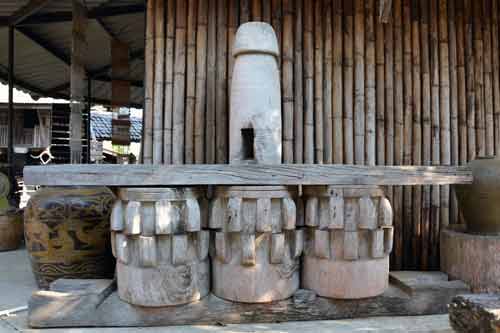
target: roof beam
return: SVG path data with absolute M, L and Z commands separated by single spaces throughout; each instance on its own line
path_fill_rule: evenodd
M 14 26 L 21 23 L 21 22 L 37 12 L 50 3 L 53 0 L 31 0 L 29 3 L 22 7 L 11 15 L 9 19 L 9 24 Z
M 93 19 L 116 16 L 130 14 L 141 13 L 145 11 L 145 8 L 143 4 L 138 5 L 119 6 L 109 7 L 98 7 L 88 11 L 88 19 Z M 72 20 L 72 11 L 64 11 L 62 12 L 52 12 L 40 14 L 32 15 L 23 20 L 21 24 L 24 25 L 32 25 L 48 23 L 67 22 Z
M 25 27 L 17 27 L 15 28 L 27 38 L 45 50 L 56 58 L 63 62 L 68 66 L 72 65 L 71 64 L 71 60 L 68 56 L 51 45 L 46 41 L 42 39 L 38 36 L 29 30 Z

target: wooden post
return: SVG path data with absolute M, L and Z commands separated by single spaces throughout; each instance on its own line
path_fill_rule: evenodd
M 377 107 L 376 95 L 376 36 L 374 20 L 375 19 L 374 0 L 365 0 L 365 77 L 364 81 L 365 87 L 365 143 L 365 163 L 368 165 L 375 165 L 376 161 L 376 105 Z
M 456 0 L 450 0 L 448 3 L 448 19 L 449 53 L 449 72 L 450 106 L 450 163 L 453 165 L 457 165 L 459 160 L 458 117 L 458 83 L 457 60 L 457 46 L 456 21 Z M 457 203 L 453 188 L 450 188 L 449 199 L 449 223 L 457 223 L 458 220 Z M 491 142 L 493 145 L 493 140 Z
M 364 6 L 364 0 L 355 0 L 354 17 L 354 162 L 357 164 L 365 164 L 365 93 L 364 89 L 365 75 L 365 66 L 364 62 L 365 58 L 364 31 L 365 33 Z
M 293 26 L 293 0 L 283 0 L 283 19 L 282 58 L 282 71 L 283 77 L 282 81 L 283 119 L 282 121 L 283 125 L 283 163 L 293 163 L 294 123 L 294 49 Z
M 166 58 L 165 49 L 165 1 L 157 0 L 155 3 L 155 21 L 154 50 L 155 54 L 154 59 L 154 97 L 153 120 L 153 164 L 163 164 L 163 127 L 164 123 L 163 118 L 164 94 L 165 86 L 164 88 L 165 80 L 164 76 L 165 70 L 165 62 Z
M 78 164 L 82 162 L 82 134 L 83 126 L 82 121 L 82 116 L 85 109 L 85 96 L 86 92 L 85 81 L 86 71 L 85 66 L 85 62 L 87 54 L 87 41 L 86 37 L 87 23 L 87 10 L 84 3 L 80 0 L 72 0 L 73 21 L 72 32 L 71 74 L 71 92 L 70 101 L 71 105 L 70 122 L 70 149 L 71 153 L 70 162 L 73 164 Z
M 208 17 L 208 0 L 199 0 L 198 5 L 198 10 L 196 50 L 196 97 L 194 123 L 194 143 L 195 163 L 200 164 L 205 163 L 205 109 L 207 98 L 206 92 L 207 64 L 207 39 Z
M 333 89 L 332 99 L 333 115 L 332 113 L 333 122 L 332 126 L 333 136 L 333 163 L 343 163 L 344 159 L 344 140 L 343 117 L 343 89 L 344 91 L 342 74 L 343 68 L 343 35 L 342 31 L 343 27 L 343 7 L 342 0 L 333 0 L 333 81 L 332 89 Z M 327 49 L 326 44 L 324 49 Z M 351 64 L 351 71 L 352 69 L 352 62 Z
M 251 0 L 252 2 L 251 12 L 252 16 L 252 21 L 262 21 L 262 5 L 261 0 Z M 271 1 L 269 0 L 263 0 L 266 1 Z
M 492 64 L 492 8 L 490 0 L 483 0 L 483 16 L 481 21 L 483 25 L 484 71 L 484 91 L 485 125 L 485 154 L 488 156 L 494 156 L 494 103 L 493 99 Z
M 476 131 L 477 154 L 480 156 L 484 156 L 486 152 L 485 135 L 485 128 L 484 91 L 484 54 L 483 41 L 482 24 L 483 26 L 482 17 L 482 0 L 473 1 L 474 33 L 474 62 L 475 66 L 474 79 L 475 101 L 476 119 L 475 117 Z
M 8 113 L 7 118 L 8 126 L 7 130 L 8 134 L 7 143 L 7 156 L 9 176 L 9 179 L 12 183 L 14 180 L 13 151 L 13 130 L 14 108 L 13 93 L 14 85 L 15 47 L 14 28 L 11 24 L 8 29 Z M 14 186 L 11 186 L 11 195 L 14 191 Z
M 250 1 L 252 0 L 240 0 L 240 24 L 246 23 L 246 22 L 250 21 L 251 15 L 251 8 Z
M 303 79 L 303 45 L 302 16 L 303 0 L 294 0 L 295 4 L 294 29 L 294 99 L 294 163 L 303 163 L 304 159 L 304 147 L 303 149 L 304 136 L 303 132 L 304 126 L 303 119 L 304 121 Z
M 142 163 L 151 165 L 153 156 L 153 135 L 154 91 L 154 32 L 155 28 L 154 24 L 155 1 L 153 0 L 147 1 L 146 21 L 145 44 L 145 64 L 144 89 L 145 93 L 144 100 L 143 130 L 142 145 Z
M 343 107 L 344 111 L 343 118 L 344 135 L 343 139 L 344 151 L 344 163 L 349 164 L 354 164 L 354 145 L 353 112 L 354 83 L 354 55 L 353 51 L 354 29 L 354 1 L 350 0 L 343 0 L 343 7 L 344 11 L 343 30 L 343 98 L 344 102 Z

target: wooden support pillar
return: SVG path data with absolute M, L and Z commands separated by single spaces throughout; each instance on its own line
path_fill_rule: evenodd
M 9 25 L 8 38 L 8 146 L 7 144 L 8 149 L 7 154 L 8 158 L 9 172 L 9 177 L 12 181 L 14 176 L 13 161 L 13 123 L 14 109 L 13 96 L 14 74 L 14 27 Z
M 128 79 L 130 70 L 129 61 L 129 49 L 128 45 L 117 40 L 111 40 L 112 72 L 112 91 L 111 104 L 113 112 L 112 127 L 112 143 L 120 145 L 130 145 L 130 115 L 127 111 L 130 105 L 130 82 Z
M 86 74 L 85 69 L 85 61 L 87 50 L 86 29 L 87 31 L 87 10 L 83 0 L 72 0 L 73 19 L 72 40 L 71 69 L 71 92 L 70 101 L 71 105 L 70 122 L 70 149 L 71 153 L 70 162 L 74 165 L 82 162 L 82 115 L 85 109 L 85 93 L 86 95 L 85 78 Z
M 86 159 L 86 163 L 89 164 L 91 160 L 91 118 L 92 96 L 92 81 L 90 77 L 88 77 L 87 80 L 87 115 L 86 130 L 87 150 Z

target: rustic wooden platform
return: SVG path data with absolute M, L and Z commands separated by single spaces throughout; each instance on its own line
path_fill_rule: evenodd
M 105 165 L 73 164 L 69 165 L 30 166 L 24 167 L 24 181 L 28 185 L 69 186 L 75 185 L 120 186 L 168 186 L 183 185 L 187 186 L 196 185 L 423 185 L 466 184 L 472 182 L 472 171 L 466 167 L 452 166 L 376 166 L 317 164 L 247 165 L 231 165 L 225 164 L 201 165 Z
M 322 320 L 376 316 L 389 316 L 443 314 L 447 312 L 447 305 L 456 295 L 470 292 L 468 286 L 460 281 L 448 281 L 445 273 L 435 272 L 417 272 L 403 271 L 390 273 L 390 288 L 382 295 L 377 297 L 357 300 L 336 300 L 317 297 L 311 290 L 298 290 L 294 296 L 286 300 L 265 304 L 255 304 L 233 303 L 210 295 L 197 302 L 182 306 L 155 308 L 138 307 L 122 302 L 118 297 L 112 280 L 59 280 L 53 283 L 50 291 L 40 291 L 33 294 L 29 304 L 29 326 L 36 328 L 60 327 L 158 326 L 177 325 L 248 323 L 265 323 L 306 320 Z

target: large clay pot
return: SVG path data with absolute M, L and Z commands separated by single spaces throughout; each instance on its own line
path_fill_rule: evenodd
M 39 189 L 31 198 L 25 210 L 25 230 L 26 246 L 29 252 L 33 271 L 39 286 L 44 289 L 53 281 L 59 278 L 112 278 L 114 270 L 114 262 L 111 251 L 109 224 L 114 197 L 113 193 L 106 187 L 51 187 Z
M 500 159 L 492 157 L 483 157 L 472 161 L 468 165 L 472 170 L 474 180 L 472 184 L 462 185 L 456 185 L 455 189 L 461 213 L 465 220 L 467 232 L 472 233 L 488 235 L 500 235 Z
M 13 250 L 17 249 L 21 245 L 23 236 L 23 221 L 22 216 L 19 211 L 15 210 L 11 210 L 13 211 L 8 211 L 0 215 L 0 251 L 6 251 Z

